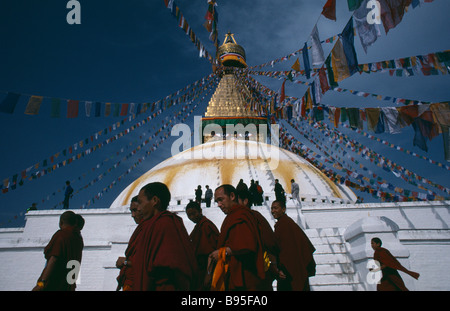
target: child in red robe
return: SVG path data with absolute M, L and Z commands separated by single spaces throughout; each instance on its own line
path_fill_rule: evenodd
M 279 277 L 277 287 L 277 291 L 307 291 L 310 289 L 309 282 L 309 277 L 315 275 L 315 269 L 316 265 L 313 256 L 315 249 L 309 239 L 304 232 L 286 213 L 286 207 L 283 201 L 275 201 L 272 204 L 271 208 L 272 214 L 277 221 L 275 225 L 275 234 L 280 251 L 278 263 L 279 269 Z
M 378 238 L 373 238 L 371 241 L 371 246 L 374 250 L 374 259 L 380 263 L 380 267 L 382 271 L 382 277 L 379 284 L 377 284 L 377 291 L 408 291 L 402 279 L 397 270 L 404 272 L 416 279 L 418 279 L 420 275 L 419 273 L 411 271 L 402 266 L 398 260 L 386 249 L 381 247 L 382 241 Z
M 196 224 L 190 235 L 191 240 L 199 269 L 199 278 L 200 282 L 204 283 L 205 279 L 207 279 L 207 273 L 208 257 L 213 251 L 217 249 L 217 243 L 219 232 L 215 224 L 202 214 L 202 210 L 199 204 L 192 200 L 186 207 L 186 213 L 189 219 Z M 200 288 L 204 290 L 209 290 L 210 284 L 200 284 Z

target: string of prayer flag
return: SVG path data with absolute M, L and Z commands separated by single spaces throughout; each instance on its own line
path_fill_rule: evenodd
M 91 154 L 95 151 L 99 151 L 104 146 L 128 134 L 137 128 L 139 124 L 133 126 L 103 141 L 98 143 L 91 147 L 87 147 L 89 143 L 92 143 L 108 133 L 118 128 L 125 123 L 135 119 L 136 115 L 132 114 L 120 122 L 117 122 L 106 128 L 89 136 L 82 140 L 67 147 L 61 151 L 45 159 L 41 162 L 39 162 L 21 171 L 21 174 L 14 174 L 23 177 L 19 183 L 11 183 L 0 185 L 0 189 L 1 193 L 6 193 L 10 190 L 15 190 L 18 185 L 22 185 L 26 179 L 31 180 L 37 179 L 71 163 L 83 157 Z M 178 91 L 167 96 L 163 99 L 153 103 L 148 103 L 141 105 L 136 113 L 140 114 L 144 113 L 150 108 L 152 113 L 157 105 L 160 108 L 150 116 L 155 117 L 173 105 L 177 105 L 197 97 L 198 92 L 201 92 L 205 86 L 211 83 L 216 75 L 213 73 L 207 77 L 199 80 L 182 89 L 187 92 L 182 95 L 183 91 Z M 72 113 L 78 113 L 78 101 L 73 101 L 72 104 L 74 108 Z M 53 162 L 60 155 L 69 157 L 56 163 Z M 80 149 L 84 147 L 88 148 L 83 151 Z M 176 97 L 175 101 L 172 97 Z M 10 180 L 8 178 L 3 180 Z
M 199 52 L 199 56 L 203 58 L 207 58 L 214 66 L 215 62 L 215 58 L 207 51 L 205 47 L 200 41 L 197 36 L 189 25 L 188 22 L 175 2 L 175 0 L 164 0 L 165 6 L 170 10 L 172 15 L 177 19 L 178 25 L 186 34 L 190 38 L 191 42 L 195 45 Z

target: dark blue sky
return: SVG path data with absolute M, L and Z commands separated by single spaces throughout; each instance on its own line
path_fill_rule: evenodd
M 67 1 L 2 0 L 0 4 L 0 90 L 2 99 L 7 91 L 23 94 L 13 114 L 0 113 L 0 182 L 66 148 L 123 119 L 119 117 L 86 118 L 83 107 L 78 118 L 50 118 L 50 98 L 71 99 L 107 103 L 143 103 L 156 101 L 210 74 L 211 66 L 207 60 L 199 57 L 198 51 L 179 27 L 162 0 L 154 1 L 133 0 L 127 1 L 81 1 L 81 25 L 67 25 Z M 330 21 L 320 15 L 325 1 L 288 0 L 284 1 L 219 1 L 219 39 L 221 43 L 227 30 L 235 33 L 236 40 L 245 48 L 249 65 L 254 66 L 285 56 L 301 48 L 309 36 L 316 22 L 322 41 L 341 32 L 351 15 L 345 1 L 337 1 L 337 21 Z M 23 213 L 32 202 L 37 202 L 40 209 L 51 208 L 63 199 L 62 191 L 65 180 L 73 180 L 75 190 L 83 187 L 143 141 L 142 136 L 161 126 L 161 118 L 174 116 L 172 109 L 142 128 L 67 166 L 6 193 L 0 193 L 0 222 L 5 226 L 23 226 Z M 360 64 L 449 50 L 450 37 L 450 1 L 436 0 L 407 11 L 401 24 L 386 35 L 383 30 L 378 41 L 365 54 L 356 36 L 354 42 Z M 385 73 L 356 75 L 340 83 L 340 87 L 388 96 L 427 101 L 448 101 L 450 96 L 449 75 L 430 76 L 392 77 Z M 448 171 L 356 136 L 365 144 L 423 176 L 450 188 Z M 91 207 L 109 207 L 117 194 L 136 178 L 170 155 L 170 146 L 175 137 L 170 139 L 128 174 Z M 178 0 L 177 4 L 194 31 L 210 53 L 214 53 L 214 49 L 202 24 L 207 7 L 205 0 Z M 401 134 L 395 135 L 384 134 L 379 137 L 445 164 L 441 135 L 429 143 L 429 153 L 412 146 L 412 128 L 405 128 Z M 123 162 L 100 181 L 80 191 L 72 200 L 72 207 L 80 207 L 133 165 L 142 152 Z M 373 107 L 392 106 L 392 103 L 329 91 L 323 99 L 323 104 L 344 107 Z M 46 98 L 37 117 L 24 114 L 29 95 L 40 95 Z M 306 86 L 286 83 L 286 95 L 301 97 L 306 90 Z M 274 90 L 279 90 L 282 82 L 274 78 L 254 77 Z M 261 70 L 288 70 L 295 59 L 270 67 Z M 191 125 L 193 115 L 204 115 L 208 97 L 186 122 Z M 141 116 L 111 134 L 117 133 L 143 119 Z M 332 44 L 323 44 L 324 52 L 329 54 Z M 99 163 L 104 163 L 100 168 L 92 170 Z M 65 117 L 65 106 L 61 112 Z

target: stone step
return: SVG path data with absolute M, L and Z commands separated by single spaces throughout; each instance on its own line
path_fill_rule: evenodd
M 316 275 L 333 274 L 346 274 L 355 273 L 355 270 L 353 264 L 349 263 L 335 263 L 331 264 L 320 264 L 316 265 Z
M 328 236 L 324 237 L 311 237 L 309 238 L 311 242 L 313 245 L 328 244 L 341 244 L 346 242 L 344 241 L 343 241 L 342 237 L 334 236 Z
M 364 285 L 360 283 L 357 283 L 353 284 L 336 284 L 316 285 L 311 285 L 311 291 L 365 291 Z
M 343 234 L 345 230 L 345 228 L 324 228 L 320 229 L 306 229 L 305 232 L 308 237 L 316 237 L 335 236 L 343 236 Z
M 310 278 L 311 291 L 361 291 L 365 290 L 364 284 L 360 281 L 359 277 L 354 268 L 353 262 L 348 255 L 348 250 L 347 245 L 343 237 L 344 229 L 340 228 L 326 228 L 322 229 L 306 229 L 305 232 L 316 249 L 314 256 L 316 264 L 316 275 Z
M 359 278 L 358 278 L 357 274 L 352 273 L 350 274 L 317 274 L 314 276 L 309 278 L 310 284 L 313 285 L 326 285 L 335 284 L 333 285 L 342 284 L 355 284 L 360 282 Z
M 342 243 L 334 243 L 332 244 L 318 244 L 314 245 L 314 246 L 316 250 L 314 253 L 315 254 L 322 254 L 327 253 L 331 254 L 340 253 L 347 253 L 347 249 L 346 244 Z
M 320 264 L 331 264 L 348 263 L 352 264 L 352 261 L 347 254 L 330 254 L 324 253 L 326 254 L 314 254 L 313 256 L 315 261 L 317 265 Z

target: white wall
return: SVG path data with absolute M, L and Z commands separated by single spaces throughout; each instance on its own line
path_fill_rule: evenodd
M 304 204 L 302 211 L 309 228 L 345 228 L 359 219 L 369 215 L 389 218 L 399 225 L 399 240 L 410 252 L 409 260 L 411 269 L 422 274 L 420 281 L 416 283 L 416 290 L 450 290 L 449 276 L 450 262 L 446 259 L 450 257 L 450 217 L 449 210 L 450 202 L 426 204 L 416 203 L 397 203 L 349 205 L 345 204 Z M 81 268 L 80 280 L 77 290 L 115 290 L 118 271 L 114 266 L 117 257 L 122 256 L 130 236 L 136 226 L 127 208 L 119 209 L 73 210 L 85 218 L 86 224 L 82 231 L 85 245 Z M 33 288 L 45 264 L 43 250 L 58 227 L 59 217 L 63 210 L 28 212 L 25 228 L 21 229 L 0 229 L 0 290 L 29 290 Z M 216 207 L 204 209 L 204 214 L 212 220 L 219 229 L 224 217 L 223 213 Z M 182 206 L 173 208 L 183 219 L 189 233 L 194 225 L 187 219 Z M 267 206 L 257 208 L 274 226 L 274 222 Z M 288 207 L 288 214 L 297 221 L 297 209 Z

